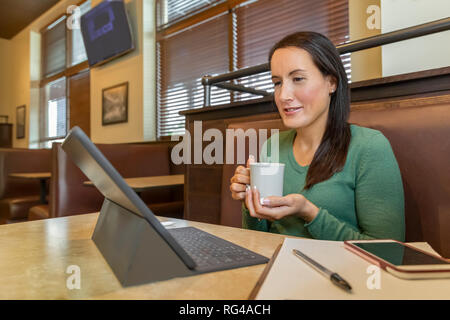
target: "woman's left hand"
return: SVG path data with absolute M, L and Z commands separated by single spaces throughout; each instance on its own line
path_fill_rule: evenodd
M 263 199 L 263 205 L 261 205 L 259 192 L 257 189 L 253 189 L 249 187 L 246 191 L 245 203 L 251 216 L 260 219 L 266 219 L 270 221 L 278 220 L 291 215 L 301 218 L 307 222 L 311 221 L 315 218 L 319 211 L 319 208 L 309 201 L 301 194 L 290 194 L 282 197 L 274 196 L 267 197 Z

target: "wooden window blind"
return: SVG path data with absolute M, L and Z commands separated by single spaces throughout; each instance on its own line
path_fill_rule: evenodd
M 42 36 L 42 75 L 44 79 L 63 71 L 66 67 L 66 16 L 62 16 L 62 17 L 49 26 L 43 31 Z
M 184 133 L 184 117 L 177 113 L 182 110 L 203 107 L 203 87 L 201 83 L 201 77 L 206 74 L 217 75 L 228 71 L 228 22 L 227 15 L 222 15 L 159 41 L 157 46 L 158 64 L 158 136 L 165 136 Z M 212 91 L 212 104 L 223 104 L 230 102 L 229 91 L 215 88 Z
M 201 1 L 157 0 L 158 30 L 164 37 L 157 42 L 158 77 L 157 118 L 157 136 L 161 137 L 184 132 L 184 117 L 178 115 L 178 111 L 201 107 L 203 102 L 203 89 L 200 80 L 203 75 L 213 75 L 268 62 L 269 49 L 284 36 L 297 31 L 316 31 L 328 36 L 336 46 L 349 41 L 348 0 L 253 0 L 245 2 L 236 0 L 227 0 L 227 9 L 211 20 L 208 14 L 199 13 L 191 17 L 190 15 L 225 1 Z M 239 79 L 237 83 L 254 88 L 273 92 L 270 72 Z M 211 106 L 230 102 L 230 93 L 212 86 Z M 259 97 L 251 94 L 233 92 L 232 101 L 245 100 Z M 176 27 L 171 35 L 170 25 L 183 20 L 188 27 L 180 32 Z M 350 54 L 340 56 L 350 79 Z M 208 20 L 201 23 L 203 17 Z

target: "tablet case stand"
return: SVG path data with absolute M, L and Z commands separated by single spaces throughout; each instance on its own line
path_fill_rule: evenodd
M 122 285 L 123 286 L 129 286 L 170 279 L 176 277 L 190 276 L 197 272 L 189 269 L 169 245 L 145 219 L 115 203 L 105 197 L 95 228 L 92 239 Z

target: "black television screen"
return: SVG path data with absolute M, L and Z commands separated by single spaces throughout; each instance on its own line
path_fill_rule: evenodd
M 90 67 L 102 64 L 114 58 L 122 55 L 134 49 L 134 46 L 131 31 L 126 12 L 125 5 L 123 0 L 105 0 L 82 16 L 80 20 L 81 31 Z

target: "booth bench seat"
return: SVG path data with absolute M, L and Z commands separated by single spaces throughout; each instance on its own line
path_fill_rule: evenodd
M 49 204 L 36 206 L 30 209 L 29 220 L 52 218 L 100 211 L 104 198 L 95 187 L 83 185 L 85 181 L 89 180 L 82 172 L 68 157 L 62 148 L 60 143 L 54 143 L 52 147 L 52 178 L 50 184 Z M 96 144 L 100 150 L 124 178 L 140 177 L 179 174 L 184 172 L 183 167 L 170 165 L 170 147 L 166 144 Z M 184 205 L 183 198 L 183 186 L 166 188 L 158 188 L 142 192 L 141 197 L 144 201 L 156 215 L 168 216 L 182 218 Z
M 406 241 L 426 241 L 438 252 L 446 258 L 450 258 L 450 124 L 450 103 L 390 109 L 369 109 L 351 110 L 349 122 L 362 126 L 379 130 L 387 137 L 390 142 L 399 165 L 403 182 L 405 197 L 405 207 Z M 229 187 L 231 178 L 237 165 L 224 165 L 222 180 L 221 213 L 221 224 L 230 226 L 241 227 L 241 202 L 231 199 Z M 286 129 L 280 119 L 272 120 L 230 123 L 228 127 L 235 129 L 240 128 L 245 129 L 276 128 L 282 130 Z M 248 158 L 248 145 L 246 150 Z
M 0 148 L 0 224 L 27 221 L 28 212 L 30 208 L 40 203 L 40 184 L 39 180 L 23 179 L 10 177 L 9 175 L 14 173 L 51 172 L 51 151 L 47 149 L 30 149 L 8 148 Z

